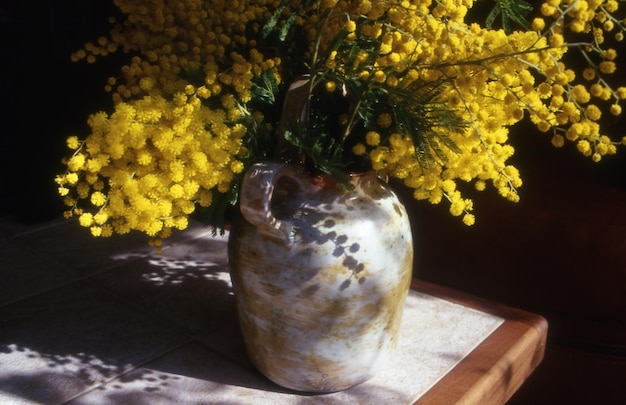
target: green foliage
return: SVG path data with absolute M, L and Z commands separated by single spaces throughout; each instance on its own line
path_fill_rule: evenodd
M 357 141 L 362 141 L 367 130 L 374 130 L 387 135 L 380 143 L 385 144 L 392 132 L 405 133 L 412 138 L 418 163 L 426 168 L 435 158 L 445 162 L 444 148 L 459 153 L 458 147 L 443 133 L 463 129 L 465 124 L 438 97 L 443 87 L 447 85 L 446 81 L 430 82 L 406 79 L 407 71 L 399 74 L 390 70 L 384 74 L 396 74 L 402 78 L 396 87 L 376 80 L 373 75 L 364 79 L 360 74 L 364 71 L 376 72 L 376 59 L 380 53 L 381 41 L 362 35 L 361 26 L 375 22 L 365 17 L 357 20 L 356 38 L 346 40 L 348 32 L 344 29 L 340 30 L 323 54 L 312 60 L 309 104 L 306 108 L 308 119 L 291 125 L 291 129 L 286 139 L 312 161 L 314 168 L 337 177 L 347 169 L 367 171 L 367 167 L 355 165 L 351 149 Z M 377 119 L 383 112 L 393 116 L 393 126 L 389 128 L 381 127 Z M 339 126 L 327 117 L 347 116 L 346 122 Z M 336 89 L 331 95 L 322 87 L 329 82 L 336 83 Z M 443 127 L 447 131 L 436 131 Z M 327 63 L 331 57 L 334 63 Z
M 388 102 L 398 131 L 408 134 L 411 138 L 415 146 L 417 159 L 421 166 L 428 166 L 436 158 L 442 161 L 447 161 L 443 149 L 446 148 L 456 153 L 461 153 L 455 143 L 441 131 L 434 131 L 438 126 L 454 131 L 462 129 L 466 126 L 457 116 L 437 100 L 439 94 L 444 82 L 433 82 L 427 83 L 420 81 L 415 81 L 405 88 L 395 88 L 389 89 L 389 98 Z
M 512 32 L 511 26 L 511 22 L 514 22 L 526 30 L 532 30 L 530 23 L 526 17 L 533 9 L 532 5 L 523 0 L 494 0 L 496 3 L 488 15 L 485 22 L 486 27 L 491 28 L 499 14 L 501 18 L 502 27 L 507 34 Z
M 287 19 L 281 22 L 281 18 L 284 17 L 288 6 L 293 6 L 295 2 L 288 0 L 283 0 L 276 8 L 268 20 L 261 29 L 261 39 L 266 40 L 275 34 L 279 42 L 284 42 L 290 34 L 294 23 L 299 13 L 293 11 L 287 15 Z M 301 2 L 301 9 L 305 10 L 312 6 L 318 0 L 307 0 Z
M 251 90 L 252 101 L 240 108 L 244 114 L 243 122 L 251 135 L 245 139 L 248 154 L 244 159 L 246 166 L 258 160 L 278 160 L 301 165 L 308 171 L 327 174 L 349 188 L 349 172 L 363 172 L 371 169 L 367 160 L 353 154 L 352 149 L 356 144 L 364 141 L 366 132 L 373 130 L 381 134 L 381 145 L 388 143 L 391 133 L 403 133 L 410 137 L 415 147 L 416 160 L 425 168 L 435 161 L 446 161 L 446 151 L 460 152 L 456 144 L 444 134 L 463 129 L 465 124 L 438 97 L 448 83 L 444 80 L 433 82 L 408 79 L 408 60 L 406 71 L 398 72 L 391 69 L 382 73 L 400 78 L 396 87 L 375 79 L 374 74 L 379 68 L 376 62 L 381 52 L 381 40 L 363 35 L 362 25 L 382 22 L 383 30 L 393 29 L 384 20 L 376 21 L 363 16 L 356 21 L 355 36 L 351 37 L 345 28 L 339 30 L 324 50 L 315 47 L 313 57 L 306 58 L 302 55 L 308 50 L 285 47 L 284 43 L 305 43 L 292 16 L 301 14 L 316 1 L 310 0 L 298 4 L 288 0 L 283 0 L 260 30 L 260 36 L 264 49 L 275 49 L 288 70 L 281 70 L 282 84 L 277 83 L 275 73 L 270 69 L 254 78 Z M 221 229 L 230 209 L 236 205 L 239 189 L 235 187 L 226 193 L 213 193 L 214 202 L 208 212 L 202 213 L 214 227 Z M 392 126 L 382 126 L 378 121 L 382 113 L 392 117 Z M 273 125 L 260 124 L 247 110 L 262 112 L 265 122 Z M 290 93 L 286 86 L 300 80 L 301 85 L 296 92 Z M 508 4 L 516 0 L 502 0 L 501 9 L 516 11 Z M 334 92 L 325 87 L 328 83 L 334 83 Z M 372 72 L 369 77 L 362 77 L 362 71 Z M 293 7 L 299 7 L 302 13 L 295 13 Z M 324 32 L 322 20 L 320 32 Z

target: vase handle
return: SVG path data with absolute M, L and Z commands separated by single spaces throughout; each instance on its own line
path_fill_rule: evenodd
M 272 210 L 272 202 L 277 183 L 282 178 L 286 177 L 293 181 L 289 182 L 299 188 L 300 180 L 298 169 L 294 166 L 288 164 L 272 162 L 261 162 L 251 166 L 244 176 L 241 187 L 239 201 L 241 213 L 246 220 L 257 227 L 258 231 L 263 235 L 280 243 L 290 244 L 293 240 L 293 224 L 289 221 L 277 219 Z

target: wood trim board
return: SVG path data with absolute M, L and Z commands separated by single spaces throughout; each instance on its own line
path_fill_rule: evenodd
M 412 283 L 411 289 L 474 309 L 502 317 L 506 320 L 489 336 L 454 368 L 443 377 L 428 391 L 416 401 L 415 405 L 443 405 L 460 404 L 500 405 L 506 403 L 541 362 L 544 355 L 548 329 L 548 323 L 543 317 L 518 309 L 488 301 L 474 296 L 421 280 L 415 279 Z

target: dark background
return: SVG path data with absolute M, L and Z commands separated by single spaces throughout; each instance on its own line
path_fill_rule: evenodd
M 539 133 L 529 124 L 514 127 L 511 134 L 517 153 L 513 161 L 521 169 L 525 184 L 519 189 L 522 201 L 517 204 L 510 203 L 488 190 L 475 196 L 477 223 L 472 227 L 463 226 L 460 219 L 449 216 L 446 205 L 436 206 L 405 199 L 413 221 L 416 244 L 415 275 L 421 278 L 543 315 L 550 322 L 549 339 L 545 360 L 513 399 L 511 404 L 626 404 L 623 382 L 626 368 L 626 150 L 597 164 L 579 154 L 572 145 L 562 149 L 551 148 L 548 135 Z M 89 114 L 108 106 L 109 100 L 103 89 L 107 76 L 115 73 L 124 55 L 101 60 L 93 65 L 70 62 L 70 54 L 108 31 L 107 17 L 115 12 L 109 0 L 84 0 L 30 1 L 4 0 L 0 6 L 1 94 L 0 114 L 1 214 L 20 222 L 35 224 L 59 217 L 64 208 L 56 192 L 55 175 L 64 171 L 59 159 L 69 153 L 64 140 L 70 134 L 87 135 L 86 119 Z M 606 117 L 607 127 L 616 138 L 626 135 L 625 120 Z
M 115 72 L 113 60 L 104 59 L 91 66 L 85 62 L 75 63 L 70 62 L 70 54 L 79 49 L 88 41 L 94 41 L 108 32 L 108 16 L 115 12 L 111 0 L 82 0 L 35 1 L 3 0 L 0 6 L 0 121 L 1 181 L 0 208 L 3 214 L 8 214 L 23 222 L 36 222 L 57 217 L 63 209 L 54 181 L 55 174 L 65 171 L 59 160 L 71 151 L 64 146 L 66 137 L 73 134 L 85 136 L 87 132 L 86 121 L 88 114 L 95 112 L 107 105 L 109 99 L 102 90 L 107 77 Z

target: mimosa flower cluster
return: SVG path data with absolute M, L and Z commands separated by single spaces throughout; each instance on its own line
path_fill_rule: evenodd
M 472 183 L 478 191 L 492 185 L 506 200 L 517 201 L 522 180 L 518 169 L 506 162 L 515 153 L 509 138 L 509 127 L 527 118 L 548 135 L 556 148 L 573 141 L 580 152 L 596 161 L 615 152 L 626 140 L 602 132 L 602 117 L 620 115 L 626 88 L 612 85 L 612 75 L 618 70 L 616 48 L 626 30 L 618 0 L 546 0 L 522 26 L 507 30 L 470 20 L 467 13 L 485 0 L 317 0 L 299 1 L 115 0 L 125 19 L 114 23 L 110 34 L 76 52 L 72 58 L 89 62 L 121 50 L 129 55 L 127 64 L 109 79 L 104 89 L 111 94 L 115 110 L 95 113 L 87 120 L 92 131 L 84 140 L 72 135 L 67 142 L 74 153 L 65 160 L 68 171 L 55 179 L 68 207 L 67 217 L 75 216 L 98 237 L 137 231 L 147 233 L 157 245 L 175 229 L 185 229 L 189 216 L 202 207 L 221 216 L 226 205 L 235 205 L 240 177 L 253 161 L 275 158 L 276 143 L 283 138 L 302 154 L 317 153 L 313 162 L 335 162 L 311 167 L 331 174 L 339 161 L 347 166 L 371 169 L 404 182 L 419 200 L 449 204 L 450 213 L 473 225 L 472 202 L 460 192 L 459 183 Z M 280 134 L 280 114 L 286 87 L 303 74 L 310 78 L 309 117 L 298 124 L 306 127 L 301 138 L 295 129 Z M 333 117 L 316 114 L 310 100 L 317 97 L 349 98 L 349 106 Z M 324 131 L 310 135 L 330 119 L 336 120 L 342 134 L 323 144 L 329 135 Z

